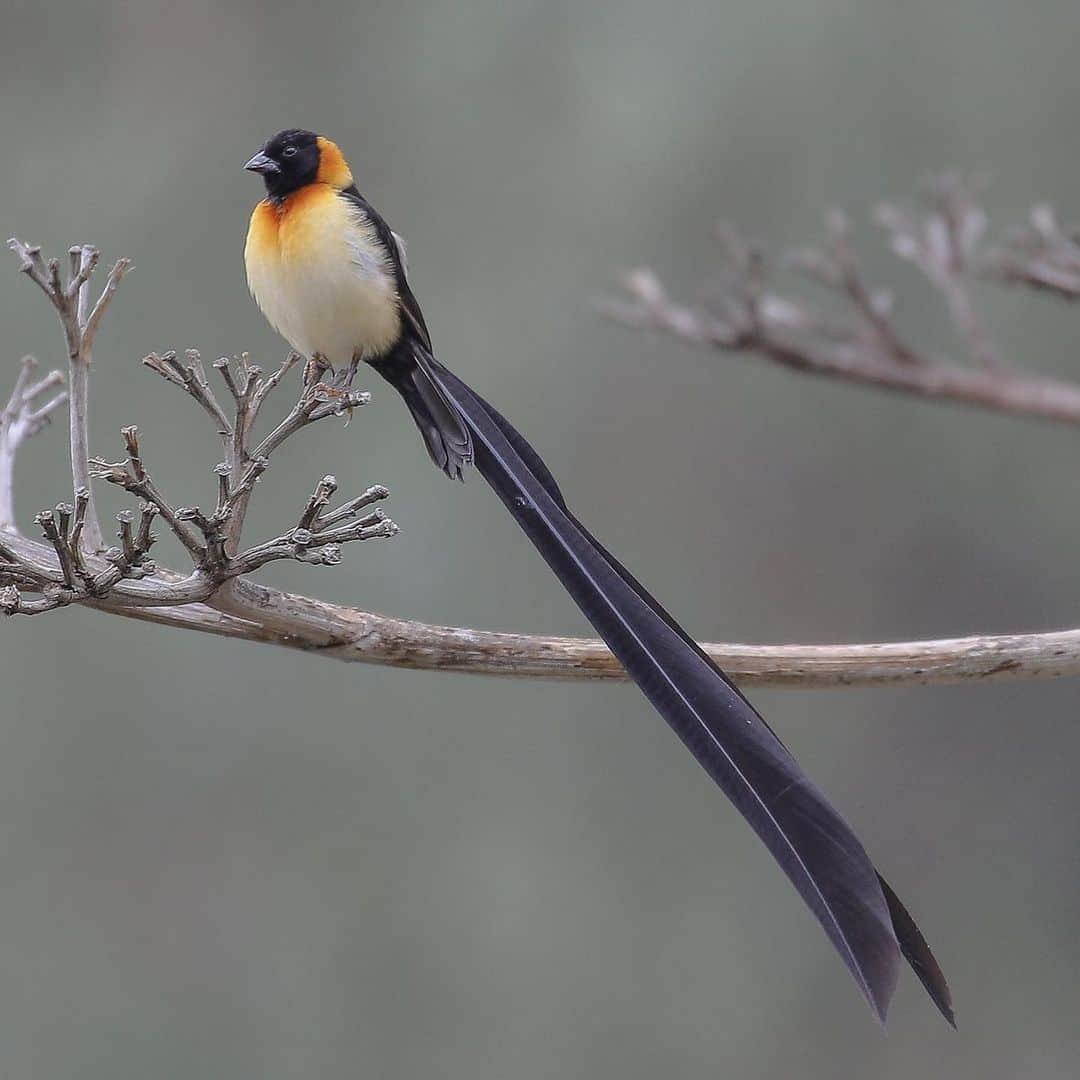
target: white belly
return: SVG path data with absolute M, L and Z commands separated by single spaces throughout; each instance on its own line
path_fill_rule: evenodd
M 271 323 L 296 350 L 308 356 L 319 353 L 336 366 L 347 363 L 355 353 L 377 353 L 395 338 L 397 329 L 396 303 L 393 287 L 384 279 L 368 279 L 328 266 L 325 261 L 304 266 L 295 264 L 279 267 L 278 272 L 251 283 L 257 301 Z
M 260 227 L 250 230 L 245 254 L 250 288 L 259 306 L 276 330 L 298 351 L 306 355 L 320 354 L 336 366 L 346 365 L 355 354 L 363 357 L 381 354 L 397 340 L 400 324 L 395 281 L 371 228 L 347 202 L 328 189 L 271 220 L 269 211 Z

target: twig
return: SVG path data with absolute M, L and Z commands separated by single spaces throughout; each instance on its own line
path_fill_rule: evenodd
M 315 419 L 364 404 L 369 395 L 314 385 L 306 386 L 286 418 L 261 442 L 255 455 L 249 456 L 246 445 L 251 402 L 263 386 L 260 369 L 243 356 L 235 372 L 227 359 L 214 362 L 236 406 L 235 422 L 229 423 L 205 379 L 197 353 L 189 350 L 187 366 L 181 365 L 173 353 L 153 354 L 144 362 L 169 382 L 183 387 L 215 420 L 222 419 L 231 459 L 214 467 L 218 490 L 214 512 L 209 516 L 196 506 L 173 508 L 156 485 L 144 464 L 138 430 L 134 425 L 122 429 L 128 459 L 121 463 L 92 458 L 92 475 L 120 487 L 144 500 L 140 537 L 149 538 L 149 520 L 159 514 L 188 551 L 198 574 L 216 586 L 254 571 L 273 561 L 288 559 L 319 565 L 333 565 L 340 561 L 340 549 L 344 543 L 391 537 L 397 533 L 397 526 L 380 510 L 343 526 L 362 507 L 387 496 L 387 489 L 376 485 L 323 518 L 322 512 L 338 486 L 333 477 L 324 477 L 316 487 L 295 527 L 277 537 L 235 555 L 230 546 L 239 538 L 243 515 L 257 482 L 270 463 L 266 455 Z M 123 565 L 128 577 L 139 565 L 152 538 L 140 549 L 132 531 L 133 514 L 120 515 Z M 58 548 L 62 570 L 64 559 Z
M 286 416 L 258 445 L 252 453 L 252 459 L 257 462 L 268 462 L 272 454 L 287 440 L 308 425 L 329 417 L 343 415 L 370 402 L 370 394 L 365 391 L 337 391 L 318 382 L 313 385 L 305 385 L 297 402 Z M 251 493 L 249 488 L 234 501 L 230 540 L 235 543 L 243 526 Z M 263 404 L 260 397 L 258 405 Z
M 883 291 L 872 292 L 863 279 L 857 263 L 851 241 L 852 227 L 849 218 L 841 211 L 831 211 L 826 218 L 828 252 L 810 250 L 788 253 L 783 262 L 787 267 L 815 278 L 831 288 L 844 292 L 863 322 L 874 347 L 900 365 L 920 365 L 926 362 L 903 339 L 890 320 L 892 297 Z
M 124 276 L 131 268 L 130 260 L 120 258 L 111 270 L 102 291 L 90 311 L 89 306 L 89 280 L 100 258 L 97 250 L 87 244 L 69 249 L 69 279 L 66 285 L 60 279 L 59 260 L 44 261 L 39 248 L 12 237 L 8 246 L 20 260 L 20 269 L 40 287 L 56 311 L 64 332 L 69 362 L 69 435 L 73 490 L 90 490 L 88 419 L 89 397 L 89 374 L 92 361 L 92 345 L 102 318 Z M 87 510 L 83 535 L 90 550 L 99 552 L 104 544 L 91 493 Z
M 251 548 L 237 556 L 231 563 L 232 577 L 247 574 L 272 561 L 288 559 L 319 565 L 336 565 L 340 560 L 341 545 L 351 542 L 390 538 L 398 534 L 397 526 L 379 510 L 347 526 L 319 534 L 298 527 L 281 536 Z
M 388 489 L 380 485 L 374 485 L 358 496 L 346 502 L 336 509 L 325 514 L 320 512 L 311 523 L 310 528 L 316 532 L 320 532 L 332 526 L 339 524 L 356 514 L 358 510 L 389 497 Z
M 121 258 L 114 265 L 109 273 L 104 287 L 89 314 L 85 315 L 85 309 L 80 314 L 80 319 L 83 329 L 83 352 L 89 365 L 90 350 L 105 311 L 113 299 L 123 277 L 131 270 L 133 265 L 129 259 Z M 84 247 L 83 252 L 91 252 L 96 263 L 96 249 Z
M 349 391 L 337 393 L 320 382 L 306 388 L 300 398 L 284 419 L 260 442 L 254 452 L 254 456 L 269 458 L 280 445 L 304 427 L 323 418 L 342 415 L 351 410 L 367 404 L 370 400 L 370 394 L 365 391 Z
M 173 384 L 183 387 L 204 409 L 214 422 L 218 432 L 227 448 L 232 436 L 231 425 L 210 387 L 197 350 L 188 350 L 186 354 L 187 364 L 181 363 L 173 350 L 161 354 L 151 353 L 143 358 L 143 364 Z
M 126 462 L 109 462 L 100 458 L 91 459 L 92 475 L 109 483 L 119 486 L 153 506 L 191 556 L 196 565 L 200 565 L 205 556 L 205 549 L 182 522 L 177 512 L 165 498 L 147 472 L 142 460 L 137 428 L 133 426 L 121 429 L 129 456 Z
M 789 327 L 808 328 L 817 326 L 816 321 L 798 306 L 771 296 L 765 297 L 763 330 L 755 335 L 735 334 L 729 324 L 669 301 L 652 271 L 638 270 L 623 283 L 636 302 L 605 301 L 601 309 L 608 316 L 634 327 L 662 330 L 685 341 L 767 359 L 798 372 L 836 377 L 884 389 L 1072 424 L 1080 424 L 1080 386 L 1059 380 L 1004 371 L 988 371 L 940 363 L 905 365 L 885 361 L 871 349 L 857 344 L 790 336 Z
M 331 659 L 417 669 L 492 675 L 570 679 L 622 679 L 626 676 L 603 644 L 597 640 L 494 632 L 406 620 L 283 592 L 246 580 L 236 580 L 212 594 L 213 613 L 201 606 L 209 591 L 195 587 L 190 578 L 165 578 L 161 570 L 153 581 L 122 581 L 108 597 L 84 603 L 99 610 L 166 625 L 309 652 Z M 809 689 L 917 685 L 1045 679 L 1080 675 L 1080 628 L 1039 634 L 983 635 L 948 639 L 862 644 L 762 646 L 730 643 L 706 644 L 702 647 L 741 686 Z M 19 536 L 0 538 L 0 557 L 7 551 L 34 564 L 50 560 L 46 546 Z M 168 607 L 165 589 L 171 590 L 172 603 L 192 606 Z
M 1010 284 L 1021 284 L 1045 291 L 1066 300 L 1080 300 L 1080 245 L 1075 234 L 1061 228 L 1051 206 L 1043 204 L 1032 208 L 1029 217 L 1029 226 L 1012 230 L 1006 245 L 992 249 L 983 262 L 983 272 L 988 276 Z
M 310 530 L 314 527 L 316 520 L 320 515 L 337 489 L 338 485 L 335 477 L 327 474 L 316 486 L 298 522 L 298 529 Z
M 17 450 L 23 442 L 41 430 L 49 420 L 52 413 L 67 400 L 66 392 L 57 393 L 43 403 L 35 407 L 35 402 L 45 394 L 63 384 L 63 375 L 58 371 L 53 371 L 41 381 L 31 381 L 38 362 L 33 357 L 25 356 L 21 361 L 19 374 L 9 400 L 0 412 L 0 530 L 14 528 L 14 464 Z
M 995 350 L 977 314 L 970 292 L 969 283 L 976 260 L 976 251 L 988 225 L 986 215 L 974 198 L 971 188 L 957 174 L 949 173 L 931 180 L 924 185 L 923 198 L 928 209 L 922 216 L 893 204 L 882 204 L 876 209 L 875 218 L 887 231 L 893 253 L 916 264 L 944 297 L 952 320 L 973 361 L 990 370 L 1000 366 Z
M 804 373 L 831 376 L 880 388 L 1071 424 L 1080 424 L 1080 384 L 1026 373 L 1002 366 L 975 312 L 968 286 L 974 272 L 991 273 L 1001 280 L 1031 284 L 1067 295 L 1073 286 L 1080 297 L 1080 247 L 1062 233 L 1045 210 L 1034 211 L 1032 231 L 1014 241 L 1014 247 L 980 260 L 977 247 L 985 229 L 985 216 L 965 187 L 951 175 L 929 186 L 924 216 L 889 205 L 878 209 L 877 218 L 889 232 L 890 247 L 898 255 L 916 263 L 942 295 L 974 367 L 945 362 L 912 348 L 893 322 L 890 295 L 865 283 L 852 251 L 850 226 L 842 214 L 829 215 L 827 250 L 794 251 L 786 256 L 784 265 L 840 293 L 854 313 L 854 319 L 844 323 L 822 316 L 804 302 L 765 290 L 760 257 L 753 264 L 746 245 L 729 229 L 724 246 L 732 285 L 718 300 L 719 314 L 672 302 L 654 271 L 640 268 L 624 277 L 627 299 L 602 301 L 599 309 L 611 318 L 637 328 L 659 330 L 687 342 L 761 358 Z
M 252 364 L 245 353 L 238 358 L 235 372 L 228 358 L 221 358 L 212 365 L 223 380 L 235 405 L 235 417 L 230 421 L 207 383 L 197 351 L 189 349 L 187 366 L 179 362 L 174 352 L 152 353 L 143 359 L 144 364 L 171 383 L 183 387 L 210 415 L 222 437 L 226 453 L 224 468 L 217 470 L 219 477 L 218 515 L 222 522 L 225 553 L 234 555 L 238 547 L 254 485 L 268 466 L 270 457 L 285 441 L 310 424 L 329 417 L 347 414 L 370 401 L 370 393 L 325 385 L 316 379 L 303 384 L 299 397 L 289 412 L 261 441 L 253 451 L 249 449 L 250 435 L 268 397 L 301 358 L 292 352 L 271 376 L 263 377 L 261 368 Z
M 293 367 L 302 361 L 303 357 L 295 352 L 291 352 L 277 369 L 270 376 L 258 383 L 254 391 L 249 412 L 249 422 L 254 423 L 268 394 L 276 388 Z

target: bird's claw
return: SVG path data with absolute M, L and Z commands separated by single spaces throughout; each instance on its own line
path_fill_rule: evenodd
M 328 372 L 333 373 L 333 367 L 326 358 L 319 353 L 315 353 L 306 361 L 303 371 L 303 382 L 305 386 L 314 387 L 320 383 L 324 375 Z
M 336 371 L 324 355 L 315 352 L 304 366 L 303 381 L 306 386 L 318 389 L 333 397 L 346 396 L 350 391 L 359 366 L 359 357 L 353 357 L 349 364 L 340 371 Z M 330 377 L 327 381 L 323 380 L 328 373 Z
M 330 385 L 343 392 L 348 392 L 351 388 L 357 372 L 359 363 L 359 357 L 354 356 L 346 367 L 341 371 L 333 375 Z

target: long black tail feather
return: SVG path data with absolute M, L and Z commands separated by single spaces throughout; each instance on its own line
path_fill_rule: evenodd
M 927 944 L 899 900 L 878 874 L 852 830 L 805 775 L 785 746 L 726 676 L 667 613 L 570 512 L 551 473 L 527 441 L 500 414 L 430 355 L 418 356 L 420 367 L 464 420 L 469 431 L 476 466 L 637 685 L 758 834 L 818 920 L 879 1019 L 883 1021 L 897 980 L 901 954 L 908 959 L 939 1009 L 953 1023 L 948 988 Z
M 417 360 L 412 348 L 407 343 L 385 357 L 371 361 L 372 365 L 398 390 L 421 434 L 433 463 L 452 479 L 462 479 L 465 466 L 473 459 L 470 432 L 458 410 L 449 403 L 432 376 L 431 367 Z
M 884 878 L 879 874 L 879 883 L 886 900 L 901 951 L 933 1002 L 950 1025 L 956 1030 L 956 1023 L 950 991 L 942 971 L 927 942 L 908 911 Z

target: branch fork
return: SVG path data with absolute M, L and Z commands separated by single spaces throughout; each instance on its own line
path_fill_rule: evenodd
M 1006 244 L 992 249 L 984 260 L 983 273 L 1006 284 L 1019 284 L 1043 291 L 1068 301 L 1080 300 L 1080 238 L 1074 230 L 1067 230 L 1060 225 L 1051 205 L 1039 204 L 1030 211 L 1028 225 L 1011 230 Z
M 247 449 L 251 428 L 267 393 L 267 383 L 245 355 L 233 363 L 223 358 L 213 364 L 233 399 L 235 413 L 228 419 L 205 378 L 199 354 L 191 349 L 183 366 L 173 353 L 151 354 L 144 362 L 168 381 L 183 388 L 218 422 L 227 458 L 213 468 L 218 491 L 214 510 L 208 514 L 197 506 L 173 507 L 159 489 L 144 464 L 138 429 L 133 426 L 122 429 L 127 458 L 120 462 L 92 459 L 92 475 L 137 496 L 164 521 L 191 557 L 195 572 L 214 585 L 248 574 L 272 561 L 290 559 L 315 565 L 333 565 L 340 561 L 341 544 L 394 536 L 398 527 L 380 510 L 340 528 L 328 528 L 356 515 L 357 510 L 389 495 L 387 488 L 376 486 L 332 511 L 323 513 L 338 485 L 330 475 L 319 482 L 301 514 L 298 525 L 275 538 L 234 554 L 233 547 L 240 537 L 245 513 L 255 487 L 270 465 L 269 457 L 284 441 L 309 424 L 367 402 L 368 394 L 348 392 L 329 402 L 322 384 L 303 387 L 298 402 L 252 453 Z M 291 357 L 278 371 L 283 375 L 295 362 Z M 281 382 L 278 376 L 268 389 Z
M 32 356 L 24 356 L 20 363 L 20 368 L 10 399 L 0 412 L 0 530 L 14 528 L 13 472 L 15 456 L 22 443 L 36 434 L 50 421 L 52 415 L 68 398 L 65 390 L 46 396 L 63 384 L 63 375 L 56 369 L 40 380 L 34 378 L 38 363 Z
M 71 459 L 75 501 L 39 513 L 34 519 L 44 541 L 43 551 L 30 550 L 17 532 L 0 541 L 0 612 L 37 614 L 73 603 L 131 605 L 142 611 L 183 601 L 197 607 L 205 604 L 224 583 L 252 572 L 273 561 L 290 559 L 315 565 L 339 563 L 343 544 L 392 537 L 398 529 L 379 509 L 361 515 L 360 510 L 388 496 L 387 488 L 377 486 L 331 510 L 328 505 L 337 485 L 331 476 L 322 479 L 300 513 L 297 524 L 269 541 L 242 548 L 241 539 L 248 504 L 275 451 L 305 427 L 328 417 L 348 415 L 371 399 L 367 392 L 351 390 L 352 367 L 341 386 L 321 382 L 327 367 L 316 367 L 287 414 L 252 448 L 253 433 L 267 399 L 301 358 L 293 353 L 268 377 L 246 355 L 218 359 L 210 366 L 221 382 L 222 397 L 214 388 L 198 351 L 150 353 L 143 364 L 168 382 L 183 389 L 209 417 L 222 442 L 225 460 L 214 468 L 216 495 L 213 510 L 172 505 L 147 469 L 137 426 L 121 429 L 126 457 L 118 462 L 86 455 L 88 382 L 93 341 L 102 317 L 131 263 L 123 258 L 114 265 L 98 298 L 91 306 L 88 287 L 100 256 L 87 245 L 70 249 L 67 280 L 62 279 L 60 260 L 45 260 L 38 248 L 14 240 L 9 244 L 20 260 L 20 267 L 43 291 L 57 313 L 68 346 L 72 420 Z M 0 415 L 0 527 L 14 530 L 11 480 L 15 450 L 67 399 L 65 392 L 40 400 L 63 381 L 58 371 L 35 383 L 33 360 L 25 359 L 8 405 Z M 124 509 L 117 516 L 117 545 L 106 547 L 97 522 L 90 483 L 93 478 L 118 486 L 138 500 L 137 510 Z M 192 565 L 187 576 L 161 570 L 148 554 L 156 539 L 151 526 L 159 518 L 187 553 Z
M 913 348 L 894 318 L 892 294 L 867 282 L 855 256 L 851 221 L 838 210 L 826 215 L 824 245 L 786 252 L 779 265 L 839 296 L 848 313 L 842 320 L 821 312 L 804 299 L 771 291 L 768 262 L 729 225 L 719 230 L 726 286 L 710 304 L 693 307 L 671 301 L 657 275 L 646 267 L 630 272 L 623 280 L 626 297 L 602 301 L 599 310 L 615 320 L 637 328 L 658 330 L 686 342 L 764 359 L 803 373 L 830 376 L 878 388 L 1080 425 L 1080 384 L 1010 369 L 1001 361 L 978 313 L 971 285 L 980 278 L 1044 289 L 1072 300 L 1080 296 L 1080 243 L 1062 230 L 1046 207 L 1033 210 L 1030 228 L 1013 233 L 1006 246 L 982 255 L 980 247 L 988 222 L 969 185 L 952 173 L 925 183 L 916 207 L 883 203 L 874 213 L 893 254 L 914 264 L 942 299 L 969 363 L 947 362 Z
M 44 260 L 39 247 L 11 238 L 7 244 L 20 261 L 20 270 L 38 285 L 57 313 L 64 333 L 68 359 L 70 456 L 72 468 L 73 490 L 85 489 L 91 493 L 86 515 L 83 540 L 90 551 L 100 551 L 104 545 L 90 486 L 88 441 L 89 377 L 94 341 L 104 315 L 115 295 L 122 279 L 133 268 L 130 260 L 122 258 L 115 263 L 109 272 L 101 292 L 91 306 L 89 284 L 100 257 L 98 250 L 90 245 L 77 245 L 68 250 L 68 281 L 62 281 L 59 259 Z

